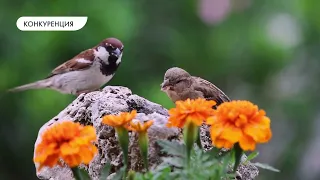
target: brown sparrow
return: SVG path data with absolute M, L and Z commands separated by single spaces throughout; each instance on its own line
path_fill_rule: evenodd
M 213 84 L 208 81 L 203 79 L 199 77 L 191 76 L 189 73 L 182 69 L 177 67 L 174 67 L 167 70 L 164 76 L 164 80 L 161 86 L 161 90 L 165 92 L 173 102 L 180 100 L 185 100 L 189 98 L 192 99 L 200 98 L 204 98 L 208 100 L 212 100 L 216 101 L 217 106 L 224 102 L 230 101 L 229 97 Z
M 115 38 L 107 38 L 92 48 L 84 51 L 54 69 L 49 76 L 44 79 L 35 82 L 10 89 L 9 91 L 21 91 L 31 89 L 40 89 L 45 88 L 52 89 L 64 94 L 69 94 L 78 95 L 82 93 L 90 92 L 98 89 L 109 81 L 111 80 L 120 64 L 124 47 L 121 41 Z

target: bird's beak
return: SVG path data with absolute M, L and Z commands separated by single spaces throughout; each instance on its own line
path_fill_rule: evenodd
M 166 79 L 166 81 L 165 79 L 161 85 L 161 89 L 162 91 L 166 91 L 170 89 L 171 87 L 171 83 L 170 85 L 169 80 Z
M 112 56 L 113 56 L 117 58 L 119 58 L 120 54 L 121 56 L 121 52 L 118 48 L 112 52 L 111 55 Z

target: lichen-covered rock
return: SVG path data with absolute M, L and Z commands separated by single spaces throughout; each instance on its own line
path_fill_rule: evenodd
M 35 146 L 41 141 L 41 134 L 46 128 L 55 123 L 67 120 L 71 120 L 86 125 L 93 125 L 96 129 L 98 140 L 97 145 L 99 152 L 88 166 L 81 166 L 86 169 L 93 180 L 97 180 L 104 165 L 107 161 L 111 162 L 112 168 L 111 173 L 116 171 L 122 167 L 122 152 L 118 144 L 117 137 L 114 128 L 101 124 L 101 117 L 108 114 L 116 114 L 120 112 L 128 112 L 136 108 L 138 114 L 135 120 L 140 121 L 154 120 L 154 123 L 148 131 L 149 139 L 149 163 L 150 167 L 159 165 L 161 161 L 161 155 L 159 147 L 155 142 L 160 139 L 180 140 L 181 136 L 181 130 L 174 128 L 168 128 L 164 125 L 167 123 L 168 115 L 168 111 L 160 105 L 149 101 L 137 95 L 133 94 L 128 88 L 119 86 L 106 86 L 103 90 L 80 95 L 67 107 L 63 110 L 55 117 L 42 126 L 40 130 L 36 141 Z M 62 167 L 58 167 L 50 168 L 44 167 L 37 174 L 37 178 L 45 180 L 69 180 L 73 179 L 71 171 L 68 167 Z M 141 171 L 143 167 L 142 161 L 137 144 L 137 135 L 134 133 L 130 133 L 129 156 L 129 168 L 137 171 Z M 246 171 L 248 170 L 244 166 L 244 170 L 238 172 L 245 174 L 254 174 Z M 254 177 L 248 179 L 253 179 Z

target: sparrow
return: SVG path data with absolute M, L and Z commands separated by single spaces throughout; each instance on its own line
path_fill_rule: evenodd
M 83 51 L 78 54 L 71 59 L 58 66 L 45 78 L 41 80 L 31 83 L 13 88 L 7 91 L 13 92 L 26 90 L 31 89 L 52 89 L 64 94 L 80 95 L 82 93 L 87 93 L 92 91 L 97 90 L 103 85 L 110 81 L 113 77 L 121 62 L 124 47 L 121 41 L 115 38 L 107 38 L 102 41 L 97 45 L 92 48 Z
M 230 101 L 230 98 L 221 90 L 213 84 L 206 80 L 196 76 L 192 76 L 185 70 L 178 67 L 174 67 L 169 69 L 165 73 L 163 83 L 161 83 L 161 91 L 165 92 L 172 101 L 175 102 L 181 100 L 185 100 L 189 98 L 191 99 L 204 98 L 208 100 L 213 100 L 217 102 L 215 108 L 224 102 Z

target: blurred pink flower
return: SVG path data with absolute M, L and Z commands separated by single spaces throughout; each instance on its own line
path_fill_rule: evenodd
M 200 0 L 199 3 L 199 15 L 203 22 L 207 24 L 216 24 L 220 22 L 225 19 L 230 12 L 231 8 L 231 5 L 230 0 Z

